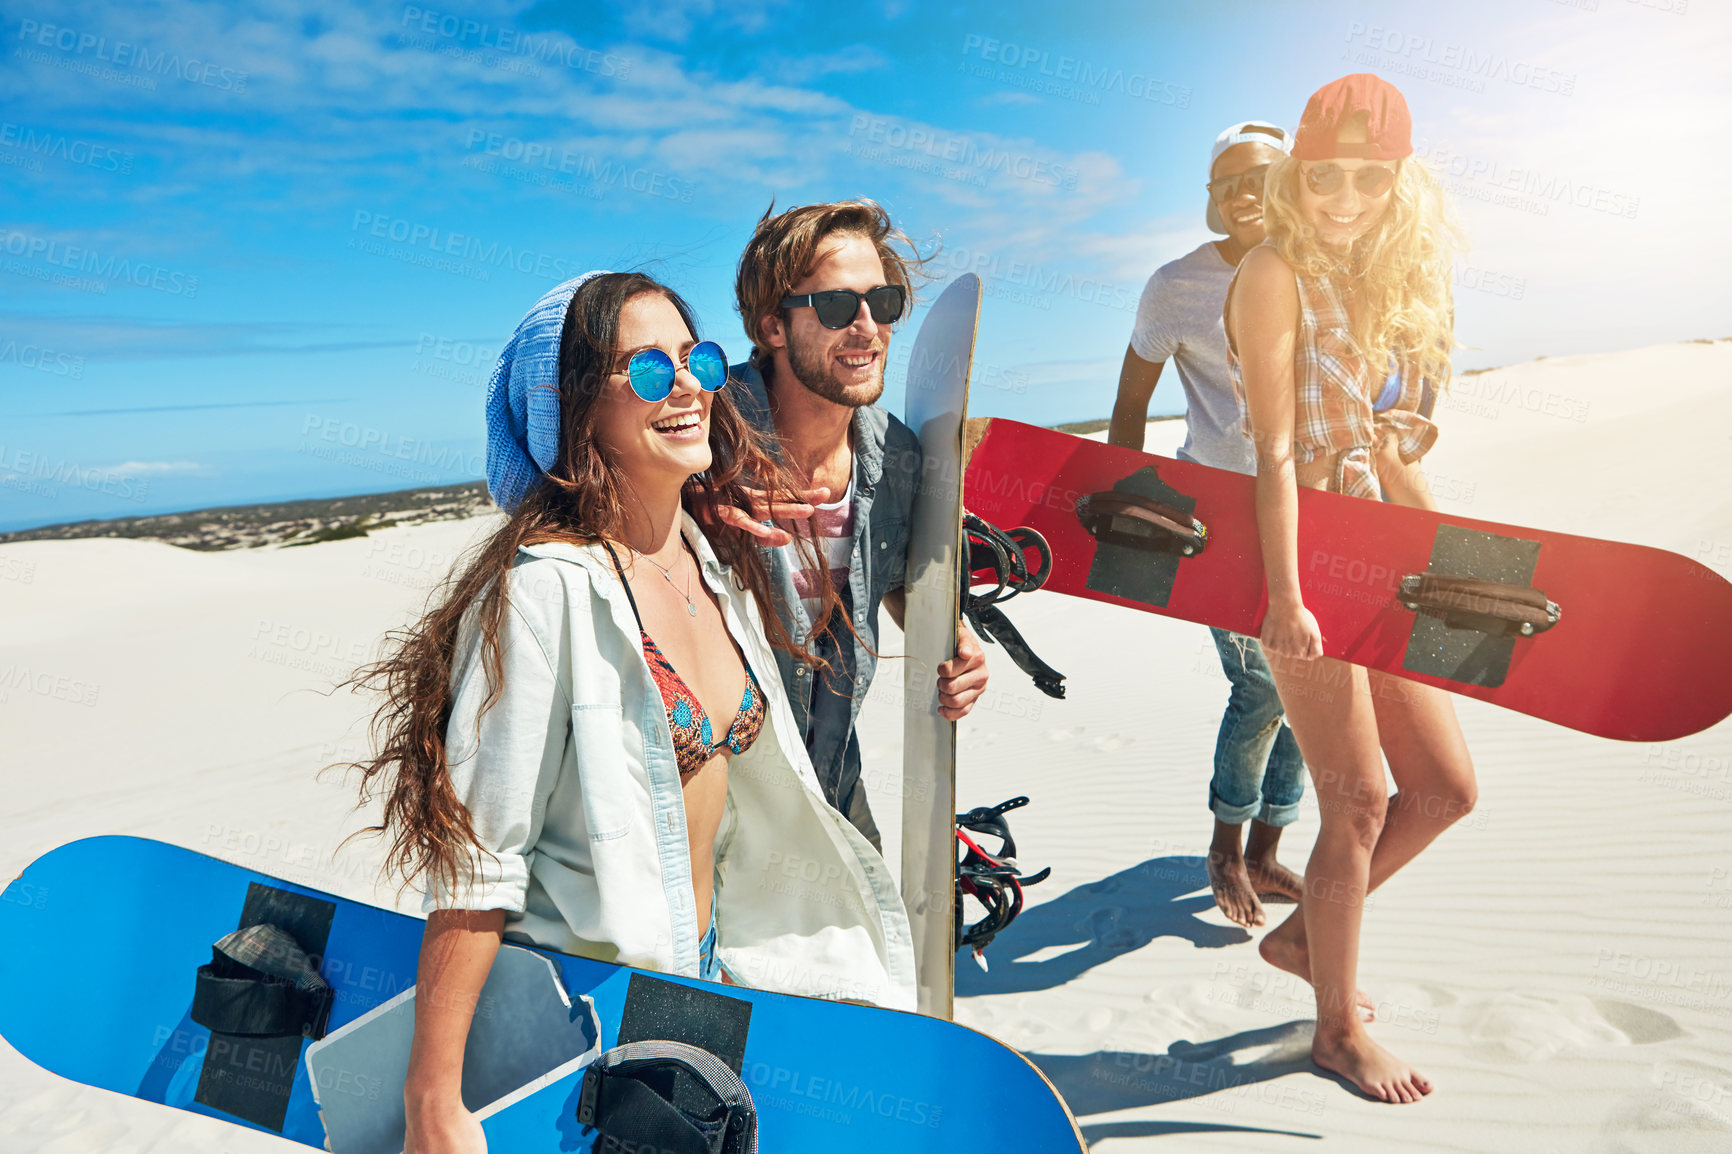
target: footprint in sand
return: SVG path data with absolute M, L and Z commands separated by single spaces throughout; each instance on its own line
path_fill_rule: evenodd
M 1632 1043 L 1641 1045 L 1652 1044 L 1683 1036 L 1686 1032 L 1679 1023 L 1667 1015 L 1644 1006 L 1614 1000 L 1597 998 L 1590 1000 L 1605 1019 L 1629 1038 Z
M 1085 735 L 1087 731 L 1086 727 L 1078 726 L 1068 727 L 1068 728 L 1049 730 L 1046 735 L 1047 739 L 1051 741 L 1073 741 Z
M 1089 934 L 1091 939 L 1096 946 L 1112 950 L 1122 951 L 1132 949 L 1136 943 L 1136 936 L 1129 927 L 1122 924 L 1127 911 L 1123 907 L 1110 906 L 1092 912 L 1085 927 L 1078 927 Z
M 1567 1049 L 1645 1044 L 1678 1036 L 1684 1031 L 1666 1015 L 1632 1004 L 1575 996 L 1556 998 L 1511 992 L 1465 1003 L 1460 1014 L 1464 1031 L 1473 1044 L 1476 1058 L 1507 1064 L 1537 1064 Z
M 1096 739 L 1087 743 L 1093 748 L 1102 752 L 1115 752 L 1134 744 L 1136 739 L 1116 734 Z

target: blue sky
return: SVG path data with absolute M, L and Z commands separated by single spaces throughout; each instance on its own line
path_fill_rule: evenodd
M 1294 125 L 1311 90 L 1346 71 L 1379 71 L 1405 90 L 1418 149 L 1448 180 L 1473 247 L 1457 270 L 1462 369 L 1732 333 L 1712 259 L 1732 241 L 1718 128 L 1732 107 L 1723 64 L 1732 54 L 1732 17 L 1701 0 L 1500 0 L 1490 3 L 1192 3 L 799 5 L 779 2 L 337 4 L 317 1 L 58 3 L 0 8 L 0 528 L 446 483 L 482 476 L 481 396 L 493 355 L 530 303 L 560 279 L 592 267 L 642 267 L 689 295 L 709 335 L 738 357 L 747 347 L 730 299 L 735 258 L 764 207 L 867 194 L 887 203 L 905 230 L 935 249 L 938 278 L 976 270 L 986 282 L 973 411 L 1046 423 L 1106 415 L 1141 287 L 1154 268 L 1201 243 L 1206 150 L 1221 126 L 1252 116 Z M 916 315 L 893 345 L 887 403 L 896 410 Z M 1156 411 L 1177 411 L 1176 381 L 1157 393 Z

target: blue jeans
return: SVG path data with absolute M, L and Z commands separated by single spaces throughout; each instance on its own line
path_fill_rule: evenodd
M 1295 821 L 1303 791 L 1305 765 L 1291 729 L 1283 723 L 1283 710 L 1271 672 L 1257 640 L 1210 627 L 1231 691 L 1217 737 L 1213 775 L 1209 792 L 1209 808 L 1220 821 L 1237 825 L 1253 818 L 1277 828 Z

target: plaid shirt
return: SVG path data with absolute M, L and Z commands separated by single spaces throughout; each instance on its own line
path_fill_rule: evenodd
M 1375 407 L 1393 380 L 1379 379 L 1369 368 L 1352 334 L 1348 313 L 1331 277 L 1312 278 L 1296 273 L 1300 302 L 1300 324 L 1294 360 L 1295 399 L 1294 458 L 1299 465 L 1330 457 L 1335 460 L 1330 490 L 1375 500 L 1381 495 L 1372 463 L 1372 454 L 1387 435 L 1394 433 L 1403 463 L 1417 461 L 1434 444 L 1439 430 L 1420 410 L 1426 408 L 1427 383 L 1412 371 L 1399 373 L 1398 392 L 1379 412 Z M 1239 357 L 1229 346 L 1229 368 L 1247 434 L 1252 432 Z

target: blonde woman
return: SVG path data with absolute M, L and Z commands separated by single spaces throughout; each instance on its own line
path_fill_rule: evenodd
M 1266 243 L 1245 257 L 1225 307 L 1230 363 L 1257 455 L 1256 508 L 1270 604 L 1260 633 L 1290 723 L 1312 775 L 1322 819 L 1298 910 L 1259 944 L 1266 961 L 1312 982 L 1318 1008 L 1312 1051 L 1314 1063 L 1384 1102 L 1414 1102 L 1432 1090 L 1432 1082 L 1374 1041 L 1366 1027 L 1371 1003 L 1356 988 L 1363 898 L 1472 808 L 1476 795 L 1475 773 L 1447 692 L 1326 658 L 1318 622 L 1303 603 L 1297 558 L 1298 486 L 1435 509 L 1418 462 L 1438 435 L 1427 415 L 1434 392 L 1448 383 L 1453 342 L 1450 288 L 1454 234 L 1437 180 L 1412 158 L 1410 118 L 1400 91 L 1372 74 L 1356 74 L 1336 80 L 1311 96 L 1290 155 L 1271 167 L 1265 192 Z M 1387 793 L 1385 758 L 1397 792 Z

